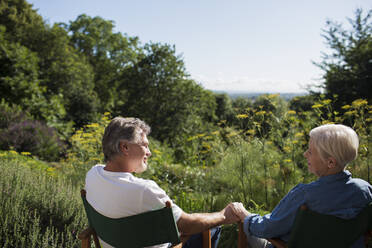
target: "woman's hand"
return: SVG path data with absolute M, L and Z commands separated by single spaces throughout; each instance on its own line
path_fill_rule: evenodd
M 244 221 L 245 217 L 249 215 L 251 213 L 245 209 L 242 203 L 238 202 L 234 202 L 229 204 L 230 206 L 231 204 L 231 208 L 235 215 L 237 215 L 239 217 L 240 221 Z

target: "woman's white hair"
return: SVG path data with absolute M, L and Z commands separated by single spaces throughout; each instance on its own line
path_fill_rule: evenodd
M 337 165 L 343 168 L 350 162 L 354 160 L 357 156 L 358 152 L 359 140 L 357 135 L 355 131 L 351 128 L 347 126 L 339 124 L 327 124 L 315 128 L 311 130 L 309 134 L 312 142 L 313 142 L 319 153 L 321 158 L 324 160 L 332 156 L 337 161 Z

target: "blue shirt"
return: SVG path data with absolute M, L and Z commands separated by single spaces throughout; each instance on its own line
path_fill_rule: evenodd
M 251 214 L 246 217 L 244 221 L 244 231 L 258 237 L 265 238 L 278 237 L 285 241 L 289 241 L 290 232 L 298 209 L 302 204 L 306 204 L 308 208 L 316 212 L 333 215 L 337 216 L 341 218 L 348 219 L 355 217 L 368 203 L 372 201 L 372 186 L 367 182 L 361 179 L 352 178 L 350 172 L 346 170 L 337 174 L 321 177 L 317 180 L 308 184 L 299 184 L 292 189 L 279 203 L 270 214 L 263 216 L 256 214 Z M 351 247 L 355 248 L 364 247 L 363 240 L 363 236 Z

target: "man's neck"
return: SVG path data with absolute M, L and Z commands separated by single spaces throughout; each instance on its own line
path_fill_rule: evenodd
M 114 160 L 110 161 L 109 160 L 106 164 L 104 168 L 104 170 L 112 172 L 126 172 L 131 173 L 134 172 L 130 170 L 129 166 L 127 166 L 125 162 L 117 159 Z

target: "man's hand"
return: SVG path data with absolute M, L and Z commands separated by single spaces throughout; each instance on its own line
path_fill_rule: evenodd
M 230 224 L 238 222 L 240 220 L 238 215 L 236 215 L 233 209 L 233 203 L 231 203 L 227 205 L 221 212 L 225 217 L 224 224 Z
M 233 202 L 235 203 L 231 203 L 227 206 L 230 206 L 231 204 L 231 209 L 236 216 L 238 216 L 240 221 L 244 221 L 245 217 L 249 215 L 251 213 L 245 209 L 242 203 L 238 202 Z

